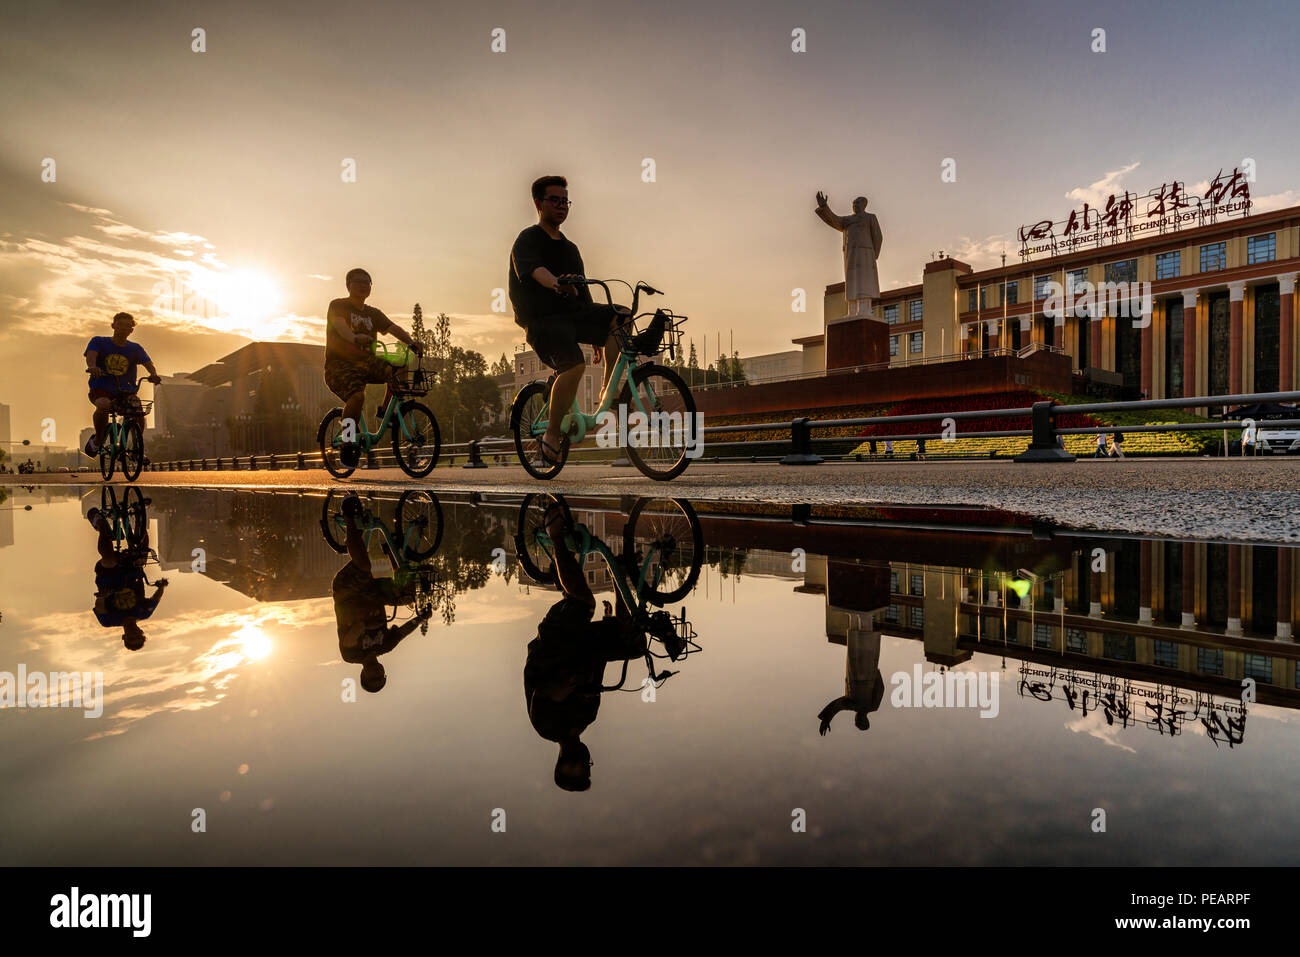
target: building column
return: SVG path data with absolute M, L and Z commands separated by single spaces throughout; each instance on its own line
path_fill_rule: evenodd
M 1226 635 L 1239 638 L 1242 634 L 1242 577 L 1243 545 L 1228 545 L 1228 609 Z
M 1184 368 L 1183 379 L 1183 398 L 1197 395 L 1196 374 L 1197 290 L 1183 290 L 1183 339 L 1184 347 L 1183 364 Z
M 1143 313 L 1141 317 L 1143 324 L 1140 331 L 1141 353 L 1140 387 L 1143 400 L 1153 398 L 1153 313 Z
M 1153 599 L 1152 594 L 1153 577 L 1152 572 L 1152 543 L 1148 540 L 1140 541 L 1139 582 L 1140 604 L 1139 613 L 1139 624 L 1148 625 L 1153 623 L 1152 608 Z
M 1230 376 L 1229 393 L 1235 395 L 1243 393 L 1243 332 L 1244 322 L 1243 315 L 1245 282 L 1234 282 L 1228 284 L 1230 295 Z
M 1290 391 L 1295 388 L 1294 365 L 1294 324 L 1295 320 L 1294 297 L 1297 272 L 1278 276 L 1280 296 L 1280 338 L 1279 391 Z
M 1276 637 L 1282 640 L 1291 640 L 1293 611 L 1292 600 L 1292 549 L 1281 546 L 1278 550 L 1277 586 L 1277 616 Z
M 1000 345 L 1000 341 L 1001 323 L 997 320 L 986 320 L 989 324 L 989 345 L 988 347 L 990 352 L 997 350 Z
M 1095 307 L 1089 307 L 1090 361 L 1092 366 L 1098 368 L 1104 368 L 1102 361 L 1102 324 L 1101 317 L 1093 314 Z
M 1182 552 L 1181 569 L 1181 617 L 1180 628 L 1190 630 L 1195 628 L 1195 571 L 1196 547 L 1194 543 L 1184 542 L 1181 547 Z

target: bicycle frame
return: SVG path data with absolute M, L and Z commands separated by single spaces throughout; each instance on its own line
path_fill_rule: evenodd
M 402 396 L 396 393 L 390 393 L 383 415 L 375 432 L 369 431 L 367 427 L 364 406 L 361 412 L 357 427 L 357 437 L 363 451 L 370 451 L 382 438 L 387 433 L 394 411 L 400 403 Z M 404 438 L 412 438 L 406 427 L 406 423 L 398 416 L 398 424 Z M 332 446 L 338 449 L 342 444 L 341 434 L 333 438 Z
M 365 520 L 364 524 L 358 522 L 358 530 L 362 536 L 363 543 L 368 550 L 372 533 L 379 532 L 384 548 L 397 562 L 395 570 L 404 570 L 416 563 L 408 562 L 405 557 L 410 549 L 411 538 L 419 532 L 415 526 L 407 529 L 400 549 L 395 543 L 393 537 L 395 530 L 391 535 L 386 522 L 380 517 L 371 515 L 367 512 L 364 516 Z M 336 513 L 332 519 L 336 527 L 346 532 L 346 520 L 341 513 Z

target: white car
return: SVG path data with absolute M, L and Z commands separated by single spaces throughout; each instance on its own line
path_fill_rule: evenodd
M 1257 449 L 1260 454 L 1270 453 L 1277 454 L 1300 453 L 1300 427 L 1270 428 L 1266 420 L 1259 423 L 1257 430 Z

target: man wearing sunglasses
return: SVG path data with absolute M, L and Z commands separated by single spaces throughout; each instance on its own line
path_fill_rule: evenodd
M 511 249 L 509 292 L 517 323 L 526 330 L 526 339 L 543 363 L 557 371 L 550 395 L 550 415 L 546 434 L 539 440 L 538 454 L 546 466 L 559 461 L 561 439 L 560 422 L 572 405 L 586 368 L 581 343 L 604 350 L 604 375 L 606 383 L 619 353 L 612 329 L 627 316 L 626 308 L 593 304 L 588 287 L 568 285 L 560 281 L 567 276 L 585 276 L 583 261 L 577 246 L 559 231 L 570 209 L 565 176 L 543 176 L 532 183 L 532 197 L 538 213 L 538 224 L 522 230 Z
M 370 347 L 378 334 L 389 333 L 421 355 L 424 349 L 381 311 L 365 302 L 371 291 L 372 281 L 366 269 L 354 268 L 347 273 L 345 281 L 349 296 L 331 301 L 327 311 L 324 377 L 327 387 L 344 402 L 343 421 L 351 419 L 359 433 L 366 384 L 391 384 L 395 375 L 395 367 L 376 357 Z M 359 445 L 355 442 L 343 443 L 339 458 L 344 466 L 352 468 L 359 463 Z

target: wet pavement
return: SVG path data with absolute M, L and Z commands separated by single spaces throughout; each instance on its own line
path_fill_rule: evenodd
M 1300 569 L 1292 546 L 1137 536 L 1117 521 L 1113 535 L 1049 526 L 1013 509 L 855 504 L 837 490 L 848 467 L 754 468 L 789 476 L 765 502 L 745 499 L 739 484 L 707 494 L 704 468 L 688 500 L 581 492 L 556 482 L 532 493 L 365 487 L 353 510 L 338 488 L 219 490 L 143 485 L 9 487 L 0 508 L 0 720 L 10 785 L 0 798 L 0 856 L 6 864 L 805 864 L 1295 864 L 1300 810 L 1283 796 L 1300 786 L 1296 625 Z M 911 468 L 913 494 L 1005 471 Z M 1138 496 L 1143 466 L 1099 462 L 1073 470 L 1082 485 L 1103 468 Z M 258 481 L 322 479 L 321 473 L 260 473 Z

